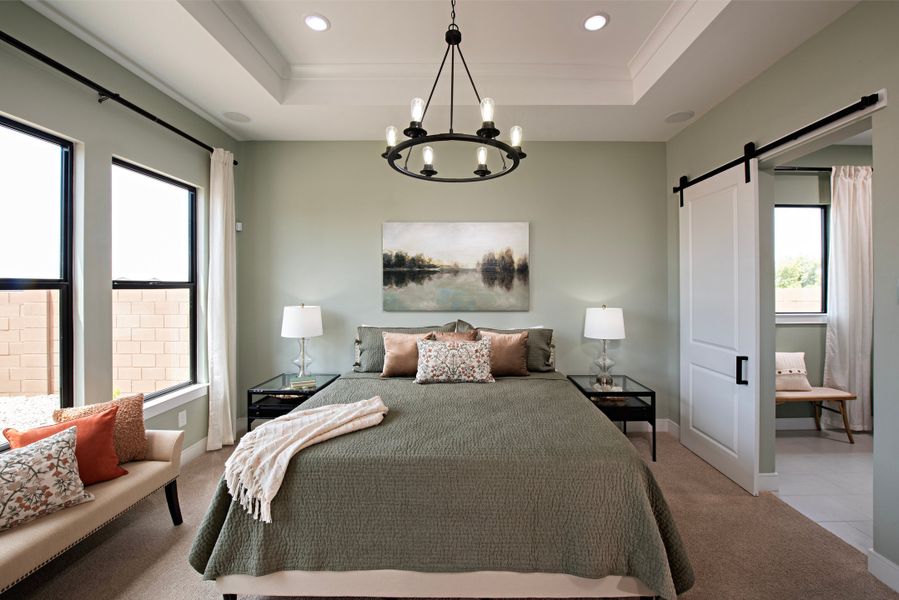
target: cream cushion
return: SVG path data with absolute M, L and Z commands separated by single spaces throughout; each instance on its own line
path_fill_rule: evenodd
M 94 495 L 96 500 L 56 512 L 23 525 L 0 533 L 0 593 L 19 580 L 92 533 L 153 492 L 177 477 L 180 471 L 180 460 L 183 437 L 183 431 L 147 431 L 148 449 L 145 459 L 124 464 L 128 474 L 116 479 L 87 486 L 85 490 Z
M 811 391 L 812 388 L 808 380 L 804 352 L 776 352 L 776 391 L 799 391 L 806 392 Z

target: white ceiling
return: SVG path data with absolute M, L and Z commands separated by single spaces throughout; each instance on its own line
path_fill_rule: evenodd
M 445 47 L 442 37 L 450 18 L 447 0 L 320 0 L 316 1 L 232 0 L 138 0 L 111 2 L 104 0 L 33 0 L 29 5 L 240 139 L 271 140 L 329 140 L 381 139 L 386 124 L 402 127 L 408 120 L 408 101 L 415 96 L 427 97 Z M 707 0 L 459 0 L 456 20 L 463 34 L 463 50 L 481 95 L 497 99 L 497 125 L 506 132 L 513 123 L 524 126 L 526 140 L 666 141 L 690 123 L 668 124 L 663 121 L 670 112 L 693 110 L 698 117 L 850 8 L 856 1 L 810 0 L 753 1 Z M 475 99 L 462 69 L 456 71 L 456 129 L 473 131 L 480 124 Z M 424 125 L 432 131 L 448 128 L 449 84 L 447 67 Z M 305 27 L 302 19 L 312 12 L 328 17 L 332 29 L 318 34 Z M 599 32 L 586 32 L 582 21 L 598 11 L 610 15 L 610 24 Z M 234 123 L 223 116 L 228 112 L 241 112 L 252 119 L 247 123 Z

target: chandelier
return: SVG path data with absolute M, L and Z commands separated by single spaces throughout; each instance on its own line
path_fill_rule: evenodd
M 411 123 L 402 133 L 409 139 L 398 142 L 398 129 L 392 125 L 386 128 L 387 149 L 381 155 L 393 169 L 402 174 L 421 180 L 443 182 L 474 182 L 498 178 L 515 170 L 526 155 L 521 148 L 522 129 L 518 126 L 511 127 L 509 144 L 497 139 L 500 133 L 494 123 L 495 101 L 490 97 L 481 98 L 461 50 L 461 32 L 455 21 L 455 10 L 456 0 L 451 0 L 451 22 L 445 33 L 446 49 L 427 101 L 417 96 L 411 102 Z M 475 135 L 455 132 L 453 126 L 454 118 L 455 68 L 457 52 L 479 104 L 482 124 Z M 475 145 L 474 154 L 476 169 L 472 172 L 474 176 L 438 176 L 435 151 L 431 144 L 457 142 Z M 450 58 L 450 85 L 449 130 L 445 133 L 429 134 L 422 125 L 448 57 Z M 420 150 L 422 169 L 409 168 L 409 161 L 418 146 Z M 498 156 L 497 170 L 492 172 L 488 167 L 488 159 L 494 149 Z

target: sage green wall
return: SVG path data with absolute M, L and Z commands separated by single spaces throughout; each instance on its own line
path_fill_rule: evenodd
M 112 393 L 112 338 L 110 172 L 112 156 L 120 157 L 198 186 L 201 225 L 205 223 L 205 192 L 208 188 L 209 153 L 111 102 L 99 104 L 95 93 L 5 44 L 0 44 L 0 113 L 76 141 L 75 265 L 76 321 L 75 355 L 76 363 L 76 403 L 93 403 L 108 400 Z M 234 150 L 237 142 L 223 132 L 20 2 L 0 2 L 0 22 L 4 31 L 95 80 L 208 143 Z M 205 396 L 178 410 L 188 410 L 185 447 L 206 436 Z M 177 428 L 176 415 L 161 415 L 149 421 L 150 426 Z M 205 263 L 205 227 L 200 227 L 201 265 Z M 204 347 L 205 333 L 200 318 L 199 346 Z
M 696 175 L 738 155 L 747 141 L 764 143 L 798 128 L 879 89 L 899 90 L 899 3 L 889 2 L 863 2 L 732 95 L 674 138 L 667 144 L 668 190 L 682 174 Z M 874 440 L 874 550 L 894 563 L 899 563 L 899 471 L 894 462 L 899 453 L 899 437 L 891 433 L 899 427 L 899 371 L 894 363 L 899 352 L 899 305 L 896 288 L 899 277 L 899 255 L 896 251 L 896 233 L 899 227 L 899 110 L 893 105 L 873 115 L 874 217 L 874 420 L 880 433 Z M 676 381 L 677 349 L 677 234 L 678 212 L 676 198 L 668 193 L 669 283 L 669 341 L 669 355 L 673 358 L 672 369 Z M 762 466 L 774 470 L 773 436 L 766 431 L 763 441 Z M 668 413 L 677 418 L 678 400 L 674 398 Z
M 249 176 L 240 179 L 238 217 L 244 227 L 238 238 L 239 320 L 239 382 L 242 389 L 288 369 L 297 353 L 296 341 L 279 338 L 282 306 L 302 302 L 323 306 L 324 336 L 309 342 L 315 372 L 343 372 L 352 368 L 355 327 L 360 324 L 403 325 L 442 323 L 461 317 L 477 325 L 512 326 L 540 325 L 555 328 L 559 370 L 571 373 L 586 372 L 598 351 L 598 343 L 581 338 L 585 308 L 604 304 L 623 307 L 628 339 L 609 344 L 619 371 L 631 374 L 666 397 L 668 392 L 665 263 L 665 151 L 662 143 L 529 143 L 526 163 L 514 175 L 489 182 L 462 186 L 427 183 L 396 175 L 378 156 L 384 149 L 378 142 L 251 142 L 243 144 L 241 166 Z M 383 221 L 530 221 L 531 309 L 527 312 L 489 313 L 382 312 L 381 286 L 381 231 Z
M 810 384 L 814 386 L 822 386 L 826 333 L 826 324 L 781 324 L 776 327 L 776 351 L 805 353 Z M 775 203 L 780 204 L 830 204 L 830 174 L 778 173 L 775 178 Z M 868 166 L 872 164 L 872 150 L 870 146 L 847 145 L 833 145 L 790 162 L 794 166 L 811 166 L 826 167 L 836 165 L 859 165 Z M 777 406 L 776 418 L 813 418 L 813 409 L 809 403 L 794 403 Z

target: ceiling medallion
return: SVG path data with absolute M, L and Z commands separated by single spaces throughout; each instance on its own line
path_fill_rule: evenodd
M 398 131 L 394 126 L 386 127 L 387 149 L 381 156 L 399 173 L 421 180 L 443 182 L 475 182 L 498 178 L 515 170 L 526 155 L 521 148 L 522 129 L 518 125 L 510 129 L 510 145 L 497 139 L 500 133 L 494 122 L 495 103 L 491 97 L 481 99 L 461 50 L 461 32 L 455 21 L 455 10 L 456 0 L 451 0 L 451 14 L 452 22 L 445 33 L 446 49 L 427 102 L 420 98 L 414 98 L 411 102 L 411 123 L 402 133 L 409 139 L 397 143 Z M 456 133 L 453 128 L 454 101 L 455 58 L 457 52 L 479 103 L 482 120 L 481 128 L 474 134 Z M 430 143 L 458 142 L 476 145 L 474 154 L 476 169 L 472 172 L 474 176 L 438 176 L 434 150 Z M 450 110 L 449 129 L 447 133 L 428 134 L 422 126 L 448 56 L 450 57 Z M 409 168 L 410 157 L 417 146 L 422 146 L 420 153 L 422 169 Z M 488 169 L 488 159 L 491 153 L 494 148 L 499 158 L 496 172 Z

